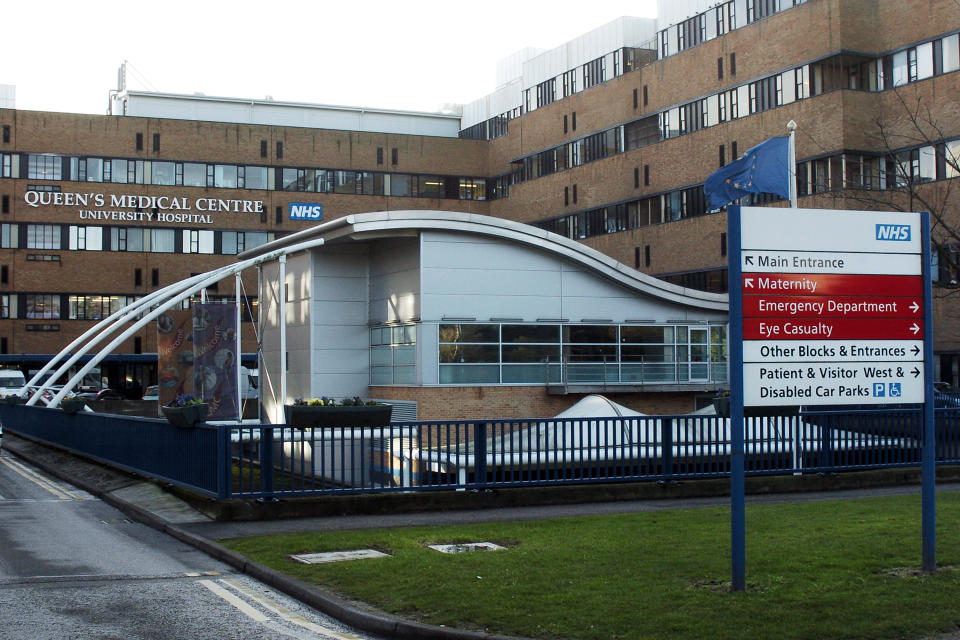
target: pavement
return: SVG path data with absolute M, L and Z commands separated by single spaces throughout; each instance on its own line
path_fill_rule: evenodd
M 144 523 L 198 549 L 248 575 L 358 629 L 387 638 L 455 640 L 519 640 L 506 636 L 427 625 L 390 615 L 307 584 L 251 560 L 219 544 L 217 540 L 300 531 L 324 531 L 532 520 L 579 516 L 730 506 L 728 479 L 669 483 L 632 483 L 570 487 L 541 487 L 475 492 L 434 492 L 324 497 L 263 502 L 230 500 L 216 501 L 80 457 L 13 434 L 9 430 L 4 434 L 3 449 L 114 506 L 132 519 Z M 824 475 L 747 478 L 747 505 L 834 500 L 921 493 L 918 469 L 891 470 Z M 937 468 L 937 492 L 960 492 L 960 468 Z

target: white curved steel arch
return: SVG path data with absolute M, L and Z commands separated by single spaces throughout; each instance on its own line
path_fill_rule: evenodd
M 86 373 L 96 366 L 120 344 L 138 330 L 164 312 L 196 292 L 230 275 L 237 274 L 248 268 L 294 253 L 324 245 L 324 238 L 316 238 L 285 247 L 186 279 L 163 288 L 124 307 L 97 324 L 56 354 L 46 366 L 31 379 L 28 388 L 32 385 L 70 351 L 94 336 L 39 386 L 26 403 L 33 406 L 55 380 L 105 338 L 136 315 L 143 313 L 143 309 L 162 300 L 155 309 L 144 315 L 98 352 L 47 402 L 47 406 L 57 407 L 62 400 L 83 378 Z

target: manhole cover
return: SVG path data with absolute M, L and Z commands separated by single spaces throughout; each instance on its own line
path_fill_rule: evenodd
M 443 553 L 447 553 L 451 554 L 482 550 L 488 550 L 495 551 L 504 549 L 504 547 L 498 545 L 490 542 L 475 542 L 473 543 L 443 544 L 435 545 L 429 545 L 430 548 Z
M 292 559 L 305 564 L 314 564 L 335 562 L 359 559 L 389 557 L 389 555 L 372 549 L 366 549 L 362 550 L 350 550 L 307 554 L 291 555 Z

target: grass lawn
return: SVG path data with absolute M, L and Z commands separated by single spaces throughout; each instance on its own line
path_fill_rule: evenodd
M 938 572 L 930 575 L 920 573 L 921 545 L 919 496 L 747 507 L 746 593 L 730 593 L 729 509 L 713 508 L 526 522 L 277 535 L 224 541 L 225 545 L 273 568 L 392 613 L 428 623 L 540 638 L 608 639 L 613 638 L 783 638 L 921 638 L 960 629 L 960 493 L 937 496 Z M 289 554 L 375 547 L 392 557 L 305 566 L 288 559 Z M 425 548 L 427 544 L 488 541 L 508 547 L 507 551 L 480 551 L 448 555 Z

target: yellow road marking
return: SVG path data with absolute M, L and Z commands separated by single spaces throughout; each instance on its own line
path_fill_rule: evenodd
M 21 463 L 5 456 L 0 458 L 0 462 L 21 476 L 60 498 L 65 500 L 82 499 L 70 493 L 56 484 L 40 475 Z

